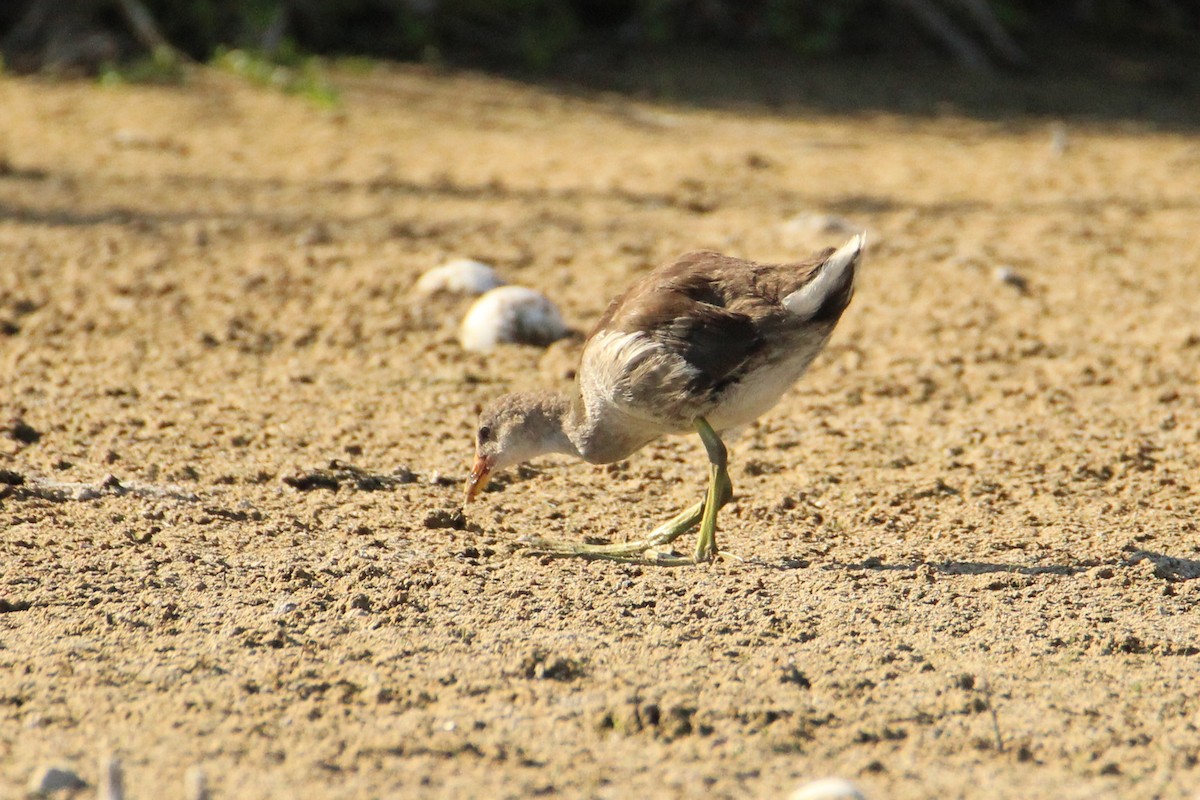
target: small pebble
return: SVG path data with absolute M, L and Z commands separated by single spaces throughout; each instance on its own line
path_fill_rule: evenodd
M 33 444 L 38 442 L 42 435 L 41 433 L 23 420 L 15 417 L 10 423 L 8 430 L 9 436 L 14 440 L 23 444 Z
M 444 509 L 437 509 L 427 514 L 424 520 L 424 526 L 429 529 L 444 529 L 465 530 L 467 521 L 463 512 L 459 509 L 448 510 Z
M 851 782 L 840 778 L 826 778 L 801 785 L 789 795 L 789 800 L 866 800 L 865 796 L 859 788 Z
M 279 602 L 275 608 L 275 613 L 278 615 L 285 615 L 290 613 L 295 610 L 298 606 L 294 601 L 286 600 Z
M 426 272 L 418 279 L 413 291 L 419 296 L 428 296 L 440 293 L 462 295 L 479 295 L 505 284 L 490 265 L 470 259 L 456 259 Z
M 87 785 L 75 772 L 67 768 L 59 766 L 49 766 L 36 769 L 29 782 L 28 793 L 38 796 L 47 796 L 56 792 L 65 790 L 74 791 L 82 788 Z
M 1029 287 L 1028 280 L 1017 272 L 1010 266 L 1000 266 L 995 268 L 993 276 L 996 281 L 1013 287 L 1022 294 L 1027 294 Z
M 505 286 L 488 291 L 473 304 L 461 324 L 459 338 L 464 349 L 475 352 L 488 352 L 500 343 L 513 343 L 546 346 L 570 333 L 558 310 L 550 300 L 535 290 L 517 286 Z
M 296 241 L 297 246 L 304 247 L 308 247 L 329 244 L 333 242 L 333 237 L 328 227 L 322 223 L 317 223 L 310 226 L 297 236 Z

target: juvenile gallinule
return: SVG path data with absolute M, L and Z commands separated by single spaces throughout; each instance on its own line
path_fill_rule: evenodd
M 469 502 L 484 488 L 493 472 L 552 452 L 575 456 L 597 465 L 621 460 L 661 436 L 696 430 L 704 443 L 712 469 L 705 498 L 675 516 L 642 539 L 612 544 L 588 544 L 531 537 L 523 540 L 533 551 L 552 555 L 644 561 L 646 551 L 666 544 L 699 524 L 699 538 L 691 557 L 662 557 L 655 561 L 711 561 L 719 553 L 715 537 L 717 511 L 733 497 L 721 432 L 747 424 L 770 409 L 807 368 L 826 343 L 853 294 L 855 273 L 866 241 L 860 233 L 836 251 L 831 248 L 807 260 L 783 265 L 760 264 L 707 251 L 689 253 L 648 273 L 611 303 L 584 345 L 574 390 L 570 393 L 536 392 L 509 394 L 496 399 L 481 413 L 476 440 L 476 457 L 465 493 Z

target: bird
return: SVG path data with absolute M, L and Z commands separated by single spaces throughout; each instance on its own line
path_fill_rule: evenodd
M 802 375 L 823 348 L 854 295 L 855 278 L 865 247 L 865 234 L 858 234 L 842 245 L 794 263 L 763 264 L 711 251 L 690 251 L 648 273 L 611 302 L 584 342 L 573 388 L 569 392 L 535 391 L 502 395 L 482 408 L 475 433 L 475 459 L 466 483 L 465 504 L 475 499 L 496 472 L 548 454 L 564 454 L 598 465 L 622 460 L 661 436 L 694 432 L 700 436 L 710 462 L 706 495 L 639 540 L 600 544 L 527 537 L 520 542 L 537 554 L 629 561 L 700 563 L 717 559 L 716 523 L 718 511 L 734 497 L 723 435 L 746 425 L 770 410 Z M 663 547 L 699 525 L 699 535 L 691 556 L 660 553 Z

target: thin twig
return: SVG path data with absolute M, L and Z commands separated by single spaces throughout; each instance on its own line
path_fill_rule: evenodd
M 260 47 L 266 53 L 271 54 L 277 51 L 286 35 L 289 21 L 287 4 L 282 2 L 277 5 L 270 21 L 262 35 Z
M 164 53 L 177 62 L 184 62 L 188 61 L 187 57 L 170 44 L 160 31 L 150 12 L 140 0 L 117 0 L 117 4 L 128 22 L 136 38 L 153 53 Z
M 964 7 L 991 45 L 1004 59 L 1011 66 L 1021 67 L 1029 65 L 1029 58 L 1010 36 L 996 17 L 987 0 L 957 0 Z
M 944 44 L 963 66 L 981 72 L 991 72 L 991 65 L 985 53 L 939 8 L 928 0 L 889 0 L 893 4 L 908 12 L 931 34 Z
M 996 741 L 997 751 L 1003 752 L 1004 748 L 1004 744 L 998 720 L 998 716 L 993 699 L 993 693 L 991 683 L 989 679 L 984 676 L 982 691 L 985 697 L 992 721 L 993 731 Z

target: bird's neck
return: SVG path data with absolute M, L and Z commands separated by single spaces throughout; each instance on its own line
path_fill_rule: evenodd
M 517 460 L 526 461 L 541 455 L 555 453 L 573 456 L 594 464 L 608 463 L 624 458 L 661 434 L 661 430 L 654 428 L 648 431 L 635 425 L 615 424 L 612 418 L 606 426 L 599 415 L 591 415 L 578 389 L 570 394 L 543 392 L 523 394 L 519 401 L 533 412 L 526 416 L 528 426 L 526 440 L 529 444 L 529 451 L 521 454 Z
M 529 403 L 538 412 L 528 417 L 535 427 L 534 437 L 539 454 L 561 454 L 583 458 L 579 444 L 584 426 L 585 414 L 581 403 L 571 395 L 553 392 L 536 392 L 529 395 Z

